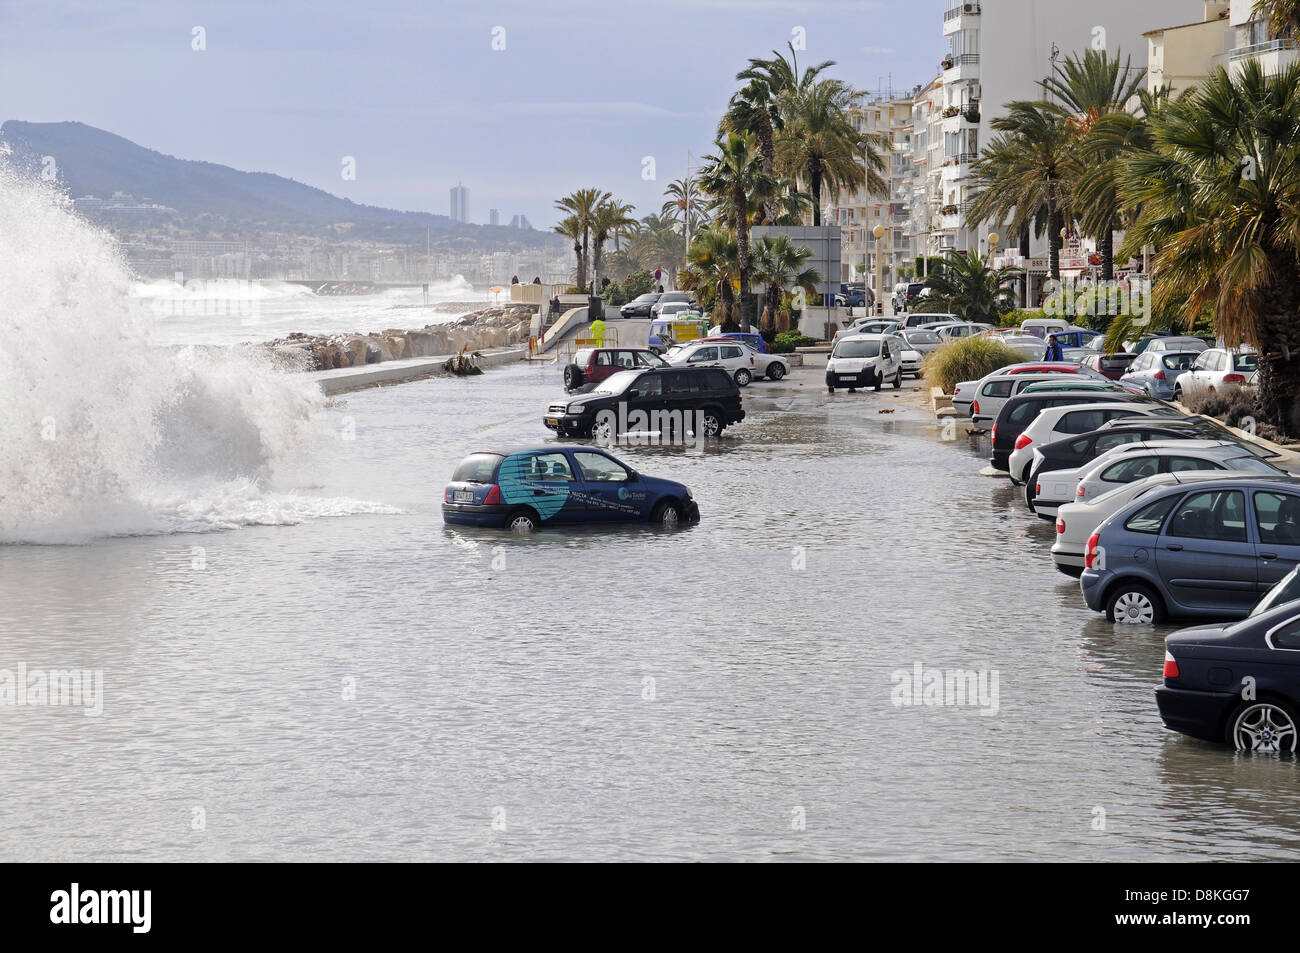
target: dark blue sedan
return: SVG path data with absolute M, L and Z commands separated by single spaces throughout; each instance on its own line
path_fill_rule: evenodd
M 1296 750 L 1300 707 L 1300 603 L 1297 599 L 1294 573 L 1276 586 L 1247 619 L 1230 625 L 1206 625 L 1183 630 L 1167 637 L 1163 684 L 1155 690 L 1161 719 L 1167 728 L 1204 740 L 1228 744 L 1238 750 L 1293 754 Z
M 642 475 L 604 451 L 588 446 L 554 446 L 518 451 L 487 451 L 470 454 L 457 468 L 445 490 L 441 513 L 446 524 L 504 528 L 529 533 L 543 526 L 645 521 L 668 527 L 699 520 L 699 510 L 690 489 L 681 483 Z

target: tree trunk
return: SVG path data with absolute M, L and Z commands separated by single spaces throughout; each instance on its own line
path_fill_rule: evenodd
M 764 162 L 764 171 L 769 176 L 774 176 L 775 162 L 774 135 L 770 117 L 765 111 L 759 129 L 759 146 Z M 777 212 L 777 202 L 775 196 L 769 196 L 763 206 L 764 224 L 771 225 L 775 223 Z
M 1061 277 L 1060 268 L 1060 254 L 1063 244 L 1063 240 L 1060 233 L 1064 226 L 1062 213 L 1058 209 L 1054 200 L 1049 200 L 1048 230 L 1049 234 L 1049 265 L 1050 277 L 1054 280 L 1059 282 Z
M 766 289 L 765 304 L 765 309 L 768 316 L 766 326 L 774 329 L 776 316 L 780 306 L 781 290 L 780 284 L 769 284 Z
M 737 258 L 739 274 L 740 318 L 742 325 L 748 328 L 753 322 L 753 301 L 750 291 L 750 275 L 751 271 L 749 230 L 746 218 L 746 196 L 743 188 L 737 188 L 734 193 L 733 200 L 736 206 Z
M 822 177 L 819 169 L 814 169 L 810 179 L 810 188 L 812 197 L 813 211 L 813 226 L 818 227 L 822 224 L 821 215 L 821 197 Z
M 1294 257 L 1273 251 L 1269 256 L 1274 276 L 1260 296 L 1263 307 L 1256 323 L 1260 371 L 1260 399 L 1265 419 L 1290 436 L 1300 435 L 1300 327 L 1295 318 L 1300 305 L 1300 270 Z M 1241 421 L 1228 421 L 1232 425 L 1242 427 Z M 1225 346 L 1233 346 L 1236 342 L 1225 341 Z
M 734 294 L 729 277 L 720 283 L 718 306 L 716 310 L 720 312 L 717 323 L 723 326 L 725 330 L 735 330 L 732 316 L 734 309 Z
M 1114 233 L 1112 229 L 1107 229 L 1100 240 L 1100 253 L 1102 257 L 1101 274 L 1101 280 L 1112 281 L 1114 277 Z
M 597 289 L 597 285 L 602 277 L 600 273 L 603 254 L 603 249 L 604 239 L 599 239 L 595 242 L 594 253 L 593 286 L 592 290 L 594 294 Z
M 587 265 L 589 261 L 589 232 L 584 228 L 582 242 L 583 246 L 582 265 L 582 271 L 579 284 L 580 289 L 587 290 L 588 286 L 587 281 Z

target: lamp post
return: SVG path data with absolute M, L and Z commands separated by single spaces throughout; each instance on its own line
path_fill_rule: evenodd
M 883 316 L 884 312 L 883 277 L 883 260 L 881 242 L 887 230 L 882 226 L 878 224 L 873 228 L 872 233 L 876 240 L 875 254 L 876 258 L 876 280 L 875 285 L 877 313 Z

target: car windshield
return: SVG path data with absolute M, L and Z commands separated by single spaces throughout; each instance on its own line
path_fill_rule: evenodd
M 599 385 L 593 393 L 608 394 L 622 394 L 643 372 L 634 370 L 616 372 Z
M 1244 626 L 1249 619 L 1258 616 L 1275 607 L 1294 600 L 1300 598 L 1300 568 L 1292 571 L 1272 587 L 1250 613 L 1248 619 L 1229 627 L 1225 631 L 1232 631 L 1239 627 Z
M 836 358 L 870 358 L 878 356 L 880 352 L 880 342 L 875 340 L 861 341 L 847 340 L 837 345 L 832 356 Z
M 458 466 L 452 476 L 452 482 L 490 483 L 498 465 L 503 458 L 500 454 L 492 453 L 475 453 L 465 458 Z
M 919 330 L 910 332 L 906 336 L 907 341 L 912 344 L 929 344 L 940 343 L 940 339 L 938 335 L 930 331 Z
M 1235 356 L 1235 368 L 1239 371 L 1253 371 L 1257 369 L 1258 355 L 1254 353 L 1243 353 Z

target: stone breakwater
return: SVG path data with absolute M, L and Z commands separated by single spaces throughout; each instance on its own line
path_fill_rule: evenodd
M 366 334 L 361 333 L 321 335 L 294 333 L 266 344 L 280 359 L 294 368 L 305 371 L 355 367 L 402 359 L 455 354 L 466 348 L 470 350 L 527 343 L 534 308 L 526 305 L 509 305 L 504 307 L 483 309 L 453 321 L 423 327 L 417 330 L 392 329 Z

